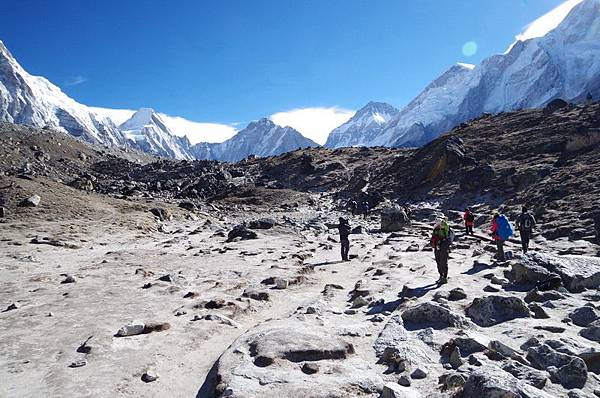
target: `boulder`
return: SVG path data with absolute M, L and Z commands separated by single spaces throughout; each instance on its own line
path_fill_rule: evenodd
M 585 327 L 589 325 L 600 318 L 600 316 L 597 311 L 593 308 L 588 306 L 584 306 L 574 310 L 569 314 L 569 318 L 573 321 L 574 324 L 578 326 Z
M 534 302 L 544 302 L 563 299 L 566 298 L 558 292 L 554 291 L 540 292 L 536 287 L 526 294 L 525 298 L 525 302 L 529 303 Z
M 384 398 L 421 398 L 422 395 L 417 391 L 411 388 L 402 386 L 398 384 L 392 383 L 388 383 L 383 387 L 383 391 L 381 397 Z
M 465 292 L 462 288 L 458 288 L 451 289 L 448 296 L 448 300 L 453 301 L 457 301 L 468 298 Z
M 269 301 L 270 297 L 268 292 L 255 289 L 256 288 L 249 287 L 243 292 L 242 296 L 245 297 L 250 298 L 254 300 L 261 301 Z
M 546 312 L 543 307 L 536 303 L 532 303 L 528 306 L 533 315 L 534 319 L 549 319 L 550 317 Z
M 600 375 L 600 351 L 597 351 L 593 348 L 588 349 L 588 350 L 578 353 L 577 356 L 584 360 L 589 371 Z
M 402 230 L 405 227 L 411 223 L 404 209 L 398 206 L 386 208 L 381 211 L 381 232 L 393 232 Z
M 471 373 L 464 386 L 463 391 L 462 398 L 481 398 L 485 397 L 520 398 L 524 397 L 531 398 L 551 398 L 552 396 L 518 379 L 512 375 L 495 366 L 489 365 L 485 365 L 476 369 Z
M 245 225 L 240 224 L 240 225 L 235 226 L 232 230 L 228 232 L 227 242 L 230 242 L 238 238 L 241 240 L 246 240 L 257 239 L 258 237 L 257 233 L 249 229 Z
M 347 341 L 334 335 L 329 328 L 291 319 L 266 321 L 242 335 L 227 348 L 213 366 L 197 395 L 204 397 L 234 396 L 245 397 L 300 397 L 309 396 L 317 398 L 348 396 L 348 385 L 369 396 L 382 393 L 384 383 L 374 366 L 354 354 L 354 347 Z M 304 366 L 308 363 L 318 362 L 318 377 L 308 376 L 305 371 L 314 371 Z
M 530 317 L 530 312 L 525 302 L 517 297 L 493 295 L 481 298 L 476 298 L 466 309 L 467 316 L 478 325 L 485 327 L 491 326 L 517 318 Z
M 34 195 L 21 201 L 18 206 L 21 207 L 36 207 L 40 204 L 41 198 L 39 195 L 35 194 Z
M 397 314 L 391 317 L 376 340 L 373 346 L 376 355 L 380 362 L 397 369 L 399 367 L 404 370 L 405 364 L 419 365 L 417 364 L 427 363 L 432 361 L 429 354 L 430 351 L 426 344 L 414 337 L 405 329 L 403 320 L 401 316 Z
M 471 326 L 469 321 L 462 316 L 451 311 L 451 310 L 436 303 L 430 302 L 426 302 L 409 308 L 402 313 L 402 318 L 404 322 L 418 328 L 432 327 L 436 329 L 441 329 L 449 327 L 466 328 Z
M 552 381 L 560 384 L 564 387 L 569 389 L 576 388 L 581 388 L 587 383 L 587 367 L 584 361 L 580 357 L 575 357 L 568 363 L 559 368 L 549 368 L 548 371 L 550 373 Z
M 262 218 L 257 220 L 253 220 L 247 223 L 247 227 L 251 229 L 270 229 L 274 227 L 276 223 L 277 222 L 273 219 L 269 218 Z
M 123 337 L 137 335 L 144 333 L 146 325 L 143 322 L 135 320 L 123 326 L 117 331 L 116 335 L 119 337 Z
M 169 220 L 173 217 L 172 216 L 169 210 L 164 208 L 154 208 L 150 209 L 150 212 L 161 221 L 165 221 Z
M 503 370 L 511 374 L 515 377 L 537 388 L 542 389 L 545 385 L 548 378 L 546 372 L 538 370 L 518 362 L 510 360 L 502 366 L 502 370 Z
M 587 327 L 585 328 L 580 331 L 580 335 L 585 338 L 596 342 L 600 342 L 600 321 L 595 321 Z
M 600 258 L 596 257 L 573 255 L 558 256 L 542 253 L 531 253 L 523 258 L 526 263 L 530 265 L 537 265 L 561 277 L 564 286 L 571 292 L 580 292 L 586 289 L 591 289 L 600 287 Z

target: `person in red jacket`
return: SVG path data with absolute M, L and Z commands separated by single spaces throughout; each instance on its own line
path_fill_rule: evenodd
M 469 234 L 474 235 L 473 227 L 474 225 L 475 216 L 473 212 L 472 212 L 470 208 L 467 208 L 464 213 L 463 217 L 465 224 L 465 228 L 467 236 Z
M 500 216 L 498 212 L 494 212 L 492 220 L 491 227 L 492 238 L 495 242 L 497 247 L 497 252 L 496 257 L 498 260 L 505 261 L 504 248 L 504 241 L 498 234 L 498 230 L 499 228 L 497 220 L 499 216 Z

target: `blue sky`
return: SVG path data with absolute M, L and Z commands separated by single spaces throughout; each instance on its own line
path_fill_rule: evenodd
M 78 101 L 88 105 L 128 109 L 151 107 L 167 114 L 181 116 L 191 120 L 231 124 L 247 122 L 265 116 L 306 108 L 338 108 L 342 111 L 358 109 L 370 100 L 385 101 L 399 107 L 406 104 L 434 78 L 455 62 L 478 63 L 487 56 L 504 51 L 527 24 L 561 4 L 561 0 L 218 0 L 211 1 L 121 0 L 86 1 L 63 0 L 0 1 L 0 38 L 29 73 L 45 76 Z

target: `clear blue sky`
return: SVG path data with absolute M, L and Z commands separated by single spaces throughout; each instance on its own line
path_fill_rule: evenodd
M 201 121 L 224 122 L 246 121 L 293 108 L 329 106 L 357 109 L 370 100 L 382 100 L 397 106 L 406 104 L 435 77 L 456 62 L 477 63 L 491 54 L 503 52 L 525 25 L 560 4 L 561 0 L 179 0 L 81 0 L 0 0 L 0 38 L 28 71 L 48 78 L 77 100 L 88 105 L 118 108 L 152 107 L 162 112 Z M 478 53 L 469 57 L 462 54 L 463 44 L 470 41 L 478 43 Z

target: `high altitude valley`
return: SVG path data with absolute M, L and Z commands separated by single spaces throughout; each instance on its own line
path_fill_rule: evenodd
M 454 64 L 403 108 L 371 100 L 317 144 L 291 126 L 280 126 L 268 117 L 245 123 L 235 135 L 222 142 L 191 142 L 172 117 L 147 107 L 134 111 L 90 107 L 73 100 L 47 79 L 29 74 L 0 41 L 0 397 L 122 397 L 499 398 L 600 397 L 600 0 L 580 0 L 548 33 L 515 42 L 504 52 L 475 65 Z

